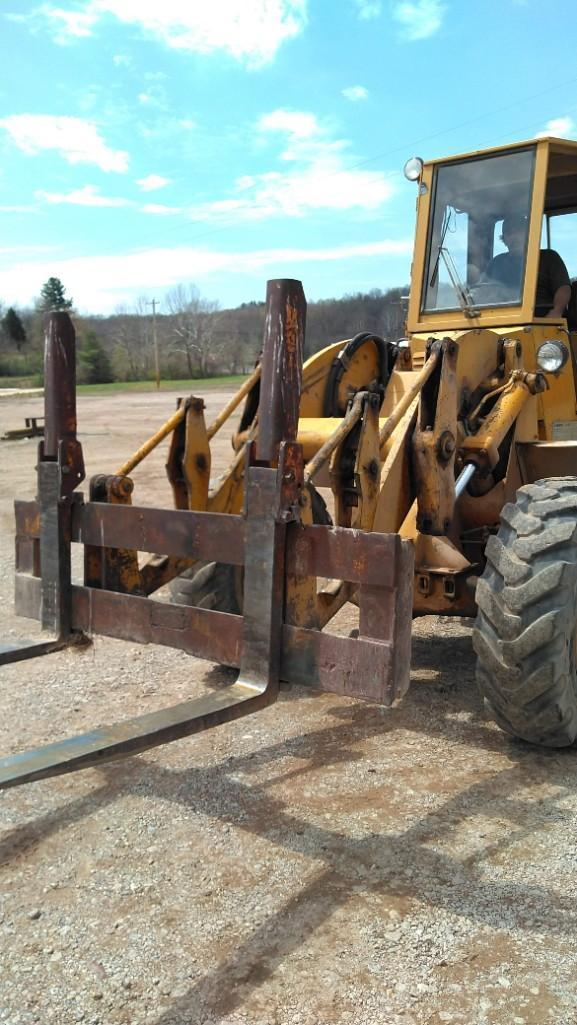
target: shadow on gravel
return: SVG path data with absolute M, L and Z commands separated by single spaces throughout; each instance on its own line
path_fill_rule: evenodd
M 352 702 L 322 709 L 334 717 L 334 724 L 246 755 L 233 755 L 220 765 L 176 771 L 138 757 L 99 769 L 107 784 L 27 825 L 11 831 L 0 846 L 2 860 L 9 860 L 128 793 L 174 803 L 190 812 L 192 829 L 195 815 L 219 816 L 222 823 L 268 840 L 275 847 L 315 860 L 320 874 L 248 935 L 229 959 L 218 964 L 157 1019 L 157 1025 L 189 1025 L 208 1015 L 215 1019 L 232 1013 L 275 972 L 276 968 L 348 900 L 353 889 L 388 897 L 401 896 L 483 924 L 571 938 L 575 935 L 577 916 L 574 898 L 537 885 L 484 879 L 483 862 L 555 823 L 572 828 L 571 814 L 562 807 L 563 798 L 577 789 L 577 751 L 540 751 L 509 739 L 479 717 L 481 708 L 473 683 L 473 658 L 469 636 L 414 638 L 413 653 L 415 684 L 402 705 L 383 713 L 373 706 Z M 386 832 L 350 839 L 326 825 L 307 821 L 269 792 L 277 783 L 314 774 L 315 770 L 363 759 L 361 742 L 368 737 L 392 737 L 403 732 L 432 735 L 451 745 L 503 753 L 507 766 L 447 797 L 443 804 L 394 833 L 394 819 Z M 481 831 L 473 834 L 479 843 L 465 860 L 451 855 L 451 839 L 462 825 L 478 817 L 508 824 L 507 834 L 493 843 L 483 840 Z M 522 796 L 526 785 L 556 787 L 555 795 L 547 798 L 546 815 L 540 801 Z M 359 775 L 358 803 L 378 801 L 373 768 L 368 764 L 366 795 Z M 293 769 L 286 769 L 286 759 L 299 760 Z M 303 698 L 305 690 L 295 687 L 294 697 Z M 238 774 L 254 777 L 245 782 Z
M 298 818 L 266 793 L 269 781 L 246 785 L 224 777 L 218 768 L 180 773 L 153 767 L 149 781 L 152 793 L 163 800 L 174 801 L 195 813 L 214 814 L 209 795 L 218 786 L 224 798 L 218 809 L 223 822 L 269 840 L 273 844 L 325 865 L 320 875 L 254 930 L 227 960 L 215 966 L 158 1020 L 158 1025 L 187 1025 L 208 1015 L 217 1018 L 231 1014 L 276 971 L 277 967 L 348 900 L 353 889 L 388 897 L 404 897 L 489 926 L 573 937 L 577 923 L 575 905 L 571 893 L 564 898 L 546 887 L 483 880 L 483 862 L 555 821 L 571 826 L 571 816 L 551 800 L 545 825 L 541 808 L 515 794 L 529 782 L 554 784 L 563 789 L 557 800 L 576 786 L 573 776 L 576 758 L 519 751 L 519 763 L 467 788 L 399 833 L 375 834 L 356 840 Z M 481 848 L 464 861 L 438 849 L 462 823 L 478 815 L 510 823 L 508 837 Z M 298 757 L 316 760 L 319 742 L 324 754 L 347 746 L 346 726 L 307 736 L 298 746 Z M 250 771 L 250 764 L 243 758 L 231 758 L 226 770 Z M 269 761 L 287 755 L 287 744 L 262 752 Z M 349 728 L 359 723 L 353 709 Z

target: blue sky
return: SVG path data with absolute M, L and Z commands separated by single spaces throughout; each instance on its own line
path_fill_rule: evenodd
M 44 4 L 0 0 L 2 70 L 0 74 L 0 302 L 21 307 L 31 301 L 49 275 L 61 277 L 80 312 L 107 314 L 122 306 L 132 308 L 139 297 L 163 299 L 176 284 L 195 284 L 203 295 L 226 306 L 264 298 L 267 278 L 300 277 L 311 300 L 407 283 L 409 277 L 416 188 L 402 177 L 402 164 L 416 152 L 425 159 L 531 137 L 541 132 L 577 138 L 577 9 L 572 0 L 331 0 L 48 0 Z

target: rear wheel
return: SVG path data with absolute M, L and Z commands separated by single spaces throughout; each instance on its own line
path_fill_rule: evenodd
M 172 603 L 180 604 L 235 614 L 242 614 L 244 574 L 243 567 L 215 562 L 197 563 L 174 580 L 170 586 Z M 330 525 L 332 521 L 323 498 L 315 489 L 310 487 L 313 523 Z
M 478 657 L 477 679 L 491 715 L 504 730 L 527 741 L 547 747 L 571 746 L 577 736 L 577 477 L 545 479 L 519 489 L 515 503 L 504 505 L 498 534 L 490 538 L 486 548 L 487 564 L 477 588 L 478 615 L 473 636 L 473 644 Z

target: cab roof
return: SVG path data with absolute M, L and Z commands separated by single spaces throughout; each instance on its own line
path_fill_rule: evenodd
M 430 166 L 458 161 L 516 150 L 521 150 L 533 146 L 547 147 L 553 152 L 569 152 L 577 156 L 577 141 L 549 136 L 545 136 L 506 144 L 499 146 L 431 159 L 424 161 L 424 166 Z

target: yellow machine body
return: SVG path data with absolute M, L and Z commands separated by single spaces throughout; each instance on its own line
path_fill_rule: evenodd
M 475 643 L 482 689 L 503 729 L 536 743 L 562 747 L 577 739 L 574 618 L 565 622 L 577 599 L 577 286 L 565 284 L 547 290 L 544 270 L 560 258 L 576 270 L 577 243 L 577 143 L 546 138 L 424 163 L 418 178 L 416 231 L 405 339 L 385 339 L 367 332 L 325 347 L 302 365 L 306 306 L 301 284 L 290 279 L 269 282 L 262 362 L 210 425 L 205 424 L 203 399 L 191 396 L 113 475 L 92 477 L 88 504 L 75 490 L 85 473 L 76 431 L 73 328 L 65 314 L 53 314 L 47 335 L 47 431 L 38 467 L 39 501 L 17 503 L 17 608 L 56 632 L 53 641 L 0 651 L 0 663 L 45 654 L 87 632 L 167 644 L 241 668 L 240 678 L 223 699 L 193 702 L 80 738 L 71 759 L 69 742 L 0 763 L 0 786 L 12 786 L 146 748 L 243 715 L 275 699 L 280 677 L 388 704 L 404 695 L 409 684 L 411 614 L 475 615 L 479 606 Z M 132 508 L 132 469 L 170 434 L 167 471 L 176 510 Z M 553 647 L 535 654 L 524 633 L 545 574 L 556 603 L 547 620 Z M 211 439 L 245 400 L 230 466 L 216 481 L 211 479 Z M 345 637 L 322 630 L 346 601 L 359 605 L 358 634 Z M 150 598 L 167 583 L 180 585 L 187 578 L 198 587 L 171 605 Z M 85 544 L 84 586 L 71 583 L 70 542 Z M 507 547 L 498 533 L 502 513 L 517 537 L 516 563 L 497 557 Z M 555 566 L 537 561 L 550 540 L 569 546 Z M 516 245 L 504 241 L 513 218 L 518 228 Z M 558 675 L 559 655 L 568 652 L 568 668 Z M 570 594 L 566 567 L 576 571 Z M 548 530 L 559 508 L 569 511 Z M 544 637 L 541 619 L 532 639 Z M 163 552 L 143 560 L 139 553 Z

